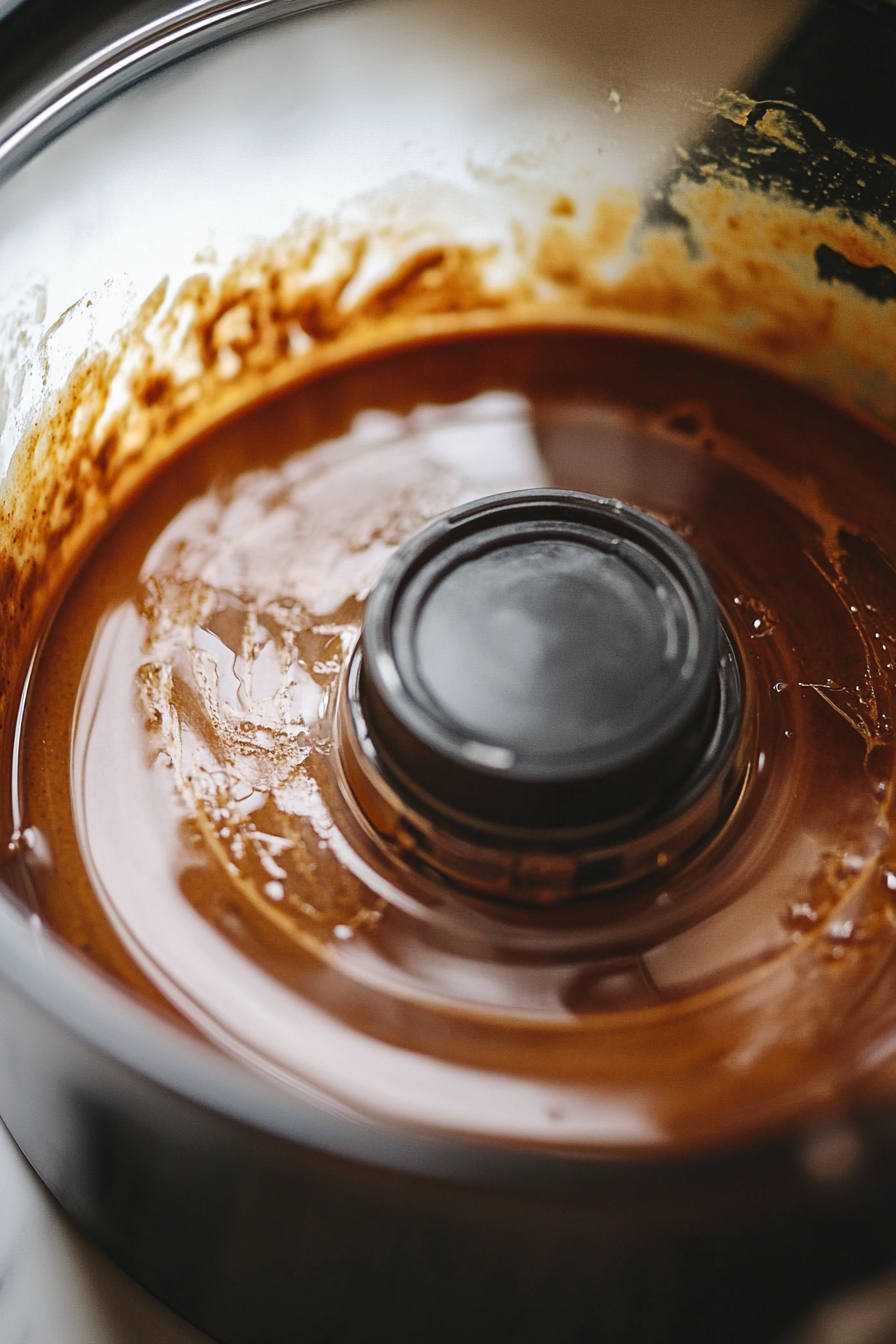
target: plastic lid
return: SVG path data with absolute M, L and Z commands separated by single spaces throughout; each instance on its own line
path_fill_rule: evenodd
M 713 588 L 695 554 L 675 533 L 649 515 L 620 502 L 567 491 L 535 490 L 495 496 L 455 510 L 426 528 L 392 558 L 367 602 L 362 633 L 362 698 L 368 730 L 385 767 L 406 791 L 471 820 L 515 826 L 557 827 L 627 823 L 659 805 L 698 762 L 717 717 L 720 626 Z

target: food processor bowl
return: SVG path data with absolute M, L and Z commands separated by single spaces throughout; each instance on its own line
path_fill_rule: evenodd
M 142 483 L 207 428 L 312 373 L 405 342 L 508 327 L 620 330 L 731 355 L 847 406 L 868 423 L 896 430 L 896 133 L 885 109 L 896 55 L 896 8 L 841 0 L 557 0 L 384 0 L 314 5 L 295 0 L 201 0 L 169 12 L 135 12 L 20 100 L 10 99 L 0 133 L 0 558 L 0 718 L 13 723 L 23 668 L 71 568 Z M 131 1276 L 222 1344 L 279 1344 L 288 1340 L 677 1341 L 774 1341 L 824 1296 L 890 1264 L 895 1250 L 896 1100 L 892 1091 L 832 1096 L 798 1123 L 663 1153 L 495 1140 L 396 1122 L 242 1064 L 136 1002 L 47 931 L 20 878 L 48 860 L 12 799 L 2 824 L 9 859 L 0 900 L 0 1114 L 26 1157 L 65 1209 Z M 21 741 L 9 732 L 7 774 Z

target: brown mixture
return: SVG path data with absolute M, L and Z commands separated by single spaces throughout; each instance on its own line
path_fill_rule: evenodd
M 76 574 L 46 633 L 24 703 L 9 793 L 18 824 L 22 888 L 52 930 L 138 997 L 290 1088 L 313 1089 L 346 1106 L 409 1123 L 520 1141 L 607 1148 L 680 1146 L 764 1128 L 884 1083 L 896 1020 L 896 850 L 890 832 L 894 777 L 892 715 L 896 637 L 896 484 L 892 442 L 819 398 L 724 357 L 634 334 L 554 328 L 435 338 L 325 369 L 206 435 L 143 490 Z M 520 911 L 449 887 L 379 848 L 355 827 L 334 785 L 333 708 L 341 670 L 357 636 L 366 595 L 393 549 L 445 509 L 482 495 L 541 483 L 615 496 L 653 512 L 687 538 L 710 573 L 743 666 L 749 771 L 741 800 L 724 828 L 684 864 L 628 891 L 547 911 Z

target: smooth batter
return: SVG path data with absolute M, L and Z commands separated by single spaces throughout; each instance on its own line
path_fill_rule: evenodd
M 424 343 L 328 372 L 216 429 L 156 478 L 101 541 L 73 581 L 48 631 L 27 693 L 14 789 L 30 847 L 22 881 L 46 925 L 139 997 L 280 1082 L 398 1122 L 507 1140 L 605 1148 L 655 1148 L 721 1139 L 822 1108 L 879 1078 L 896 1046 L 896 850 L 890 837 L 896 576 L 894 444 L 834 407 L 746 366 L 678 346 L 610 333 L 516 331 Z M 544 912 L 512 910 L 417 873 L 362 835 L 333 783 L 333 708 L 340 672 L 357 636 L 366 595 L 393 549 L 445 509 L 485 494 L 545 483 L 619 497 L 655 513 L 689 540 L 709 572 L 744 667 L 747 782 L 726 827 L 684 865 L 626 892 Z

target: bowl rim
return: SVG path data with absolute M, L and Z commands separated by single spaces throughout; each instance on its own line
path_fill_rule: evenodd
M 754 1204 L 757 1177 L 777 1171 L 780 1183 L 772 1195 L 776 1202 L 795 1186 L 808 1190 L 819 1184 L 801 1159 L 801 1147 L 819 1131 L 818 1121 L 723 1143 L 667 1152 L 548 1148 L 404 1126 L 392 1119 L 358 1112 L 310 1085 L 291 1091 L 229 1058 L 209 1043 L 182 1032 L 72 951 L 0 880 L 0 979 L 57 1026 L 121 1070 L 220 1118 L 265 1135 L 365 1166 L 480 1189 L 590 1201 L 639 1196 L 649 1204 L 699 1200 L 700 1191 L 725 1204 L 732 1186 L 742 1190 Z
M 143 22 L 95 48 L 15 107 L 0 123 L 0 185 L 51 142 L 92 111 L 152 75 L 184 59 L 265 26 L 304 14 L 344 7 L 360 0 L 191 0 Z

